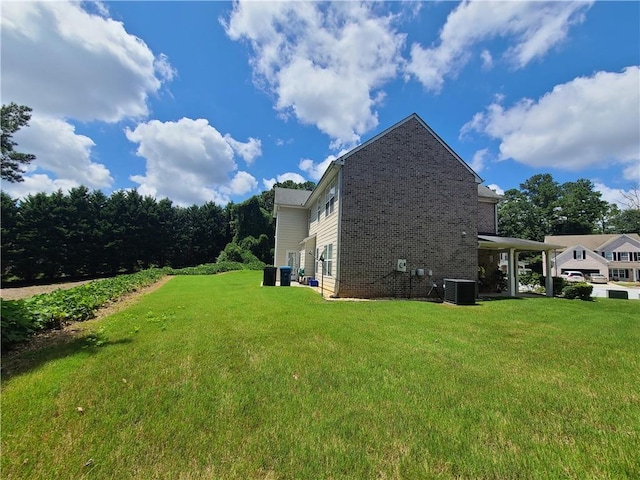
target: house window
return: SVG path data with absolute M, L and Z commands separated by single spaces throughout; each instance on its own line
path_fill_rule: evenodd
M 330 245 L 325 246 L 323 250 L 323 254 L 322 255 L 324 259 L 323 266 L 323 275 L 332 276 L 333 252 L 333 244 L 328 244 Z
M 317 206 L 317 220 L 319 223 L 321 216 L 321 212 L 322 204 L 321 199 L 318 199 L 316 206 Z
M 325 217 L 329 216 L 334 211 L 335 199 L 336 189 L 336 185 L 335 180 L 325 191 Z
M 585 253 L 587 253 L 583 250 L 574 250 L 573 254 L 573 258 L 576 260 L 584 260 L 585 258 Z
M 613 260 L 613 256 L 612 252 L 602 252 L 602 255 L 606 260 L 611 261 Z
M 629 278 L 628 273 L 629 271 L 626 269 L 609 269 L 609 277 L 615 280 L 625 280 Z
M 315 259 L 316 257 L 315 266 L 315 270 L 316 276 L 319 272 L 319 264 L 320 252 L 319 248 L 316 248 L 316 254 Z
M 640 261 L 640 252 L 632 252 L 632 257 L 634 262 L 636 262 Z
M 629 252 L 619 252 L 619 261 L 624 262 L 628 262 L 629 260 Z

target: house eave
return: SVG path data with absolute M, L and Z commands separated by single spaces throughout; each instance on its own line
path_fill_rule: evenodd
M 325 188 L 327 184 L 333 177 L 334 173 L 338 172 L 344 163 L 340 158 L 331 162 L 311 194 L 303 206 L 304 208 L 309 209 L 318 198 Z
M 478 235 L 478 248 L 485 250 L 493 250 L 514 249 L 522 251 L 549 251 L 563 248 L 562 246 L 558 245 L 511 237 L 502 237 L 487 235 Z

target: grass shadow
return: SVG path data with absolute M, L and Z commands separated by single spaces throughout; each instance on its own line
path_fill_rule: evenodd
M 35 342 L 26 344 L 19 348 L 7 352 L 3 352 L 1 369 L 1 382 L 4 383 L 14 377 L 26 373 L 54 360 L 79 354 L 94 355 L 98 353 L 103 349 L 111 346 L 132 343 L 131 339 L 110 340 L 102 333 L 88 332 L 80 337 L 73 331 L 60 330 L 56 332 L 55 337 L 49 336 L 38 340 L 34 336 Z
M 478 299 L 479 302 L 497 301 L 506 300 L 524 300 L 525 298 L 526 297 L 520 296 L 504 296 L 500 295 L 490 296 L 483 296 L 481 295 Z

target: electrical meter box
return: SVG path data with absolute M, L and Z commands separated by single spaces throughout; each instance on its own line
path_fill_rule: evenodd
M 407 266 L 406 268 L 407 263 L 406 259 L 398 259 L 397 262 L 397 266 L 396 270 L 400 272 L 406 272 L 407 270 Z

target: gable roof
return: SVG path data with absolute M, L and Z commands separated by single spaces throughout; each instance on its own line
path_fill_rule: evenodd
M 296 207 L 302 208 L 313 192 L 306 190 L 282 188 L 283 187 L 275 187 L 273 216 L 277 217 L 277 211 L 279 206 Z
M 585 255 L 595 261 L 604 265 L 608 265 L 610 263 L 605 258 L 595 252 L 584 245 L 580 244 L 576 244 L 569 247 L 565 249 L 560 253 L 556 257 L 556 262 L 559 264 L 573 259 L 573 252 L 579 250 L 583 250 L 585 253 Z
M 318 195 L 317 193 L 323 190 L 328 179 L 334 173 L 336 169 L 344 165 L 345 160 L 367 146 L 373 143 L 410 120 L 414 119 L 418 121 L 425 130 L 429 133 L 456 159 L 474 176 L 476 183 L 481 184 L 483 180 L 472 168 L 435 133 L 416 113 L 412 114 L 376 135 L 365 142 L 357 146 L 331 162 L 318 182 L 314 190 L 307 200 L 308 206 L 314 201 Z M 494 198 L 487 195 L 481 195 L 485 198 Z M 484 187 L 495 195 L 498 195 L 489 189 Z M 503 198 L 499 195 L 498 198 Z M 478 192 L 480 194 L 480 188 Z
M 297 206 L 302 206 L 306 201 L 312 192 L 307 190 L 293 189 L 284 188 L 280 187 L 275 187 L 275 193 L 274 202 L 280 205 Z
M 421 125 L 426 130 L 455 158 L 474 176 L 475 181 L 479 184 L 483 182 L 483 180 L 448 144 L 434 131 L 422 119 L 417 113 L 412 113 L 412 114 L 383 131 L 377 135 L 346 153 L 337 159 L 337 161 L 343 162 L 358 151 L 375 142 L 397 128 L 401 126 L 405 123 L 413 119 L 417 120 Z
M 497 202 L 504 198 L 503 196 L 498 194 L 497 192 L 482 184 L 478 184 L 478 195 L 480 198 L 494 200 L 492 201 Z
M 591 235 L 567 235 L 545 236 L 545 243 L 552 243 L 560 245 L 564 247 L 569 247 L 580 244 L 590 250 L 596 251 L 609 242 L 623 235 L 640 242 L 640 237 L 636 234 L 595 234 Z
M 635 244 L 640 247 L 640 236 L 637 234 L 620 234 L 615 237 L 607 241 L 598 247 L 598 250 L 601 250 L 610 245 L 616 242 L 624 243 L 627 241 L 632 244 Z

